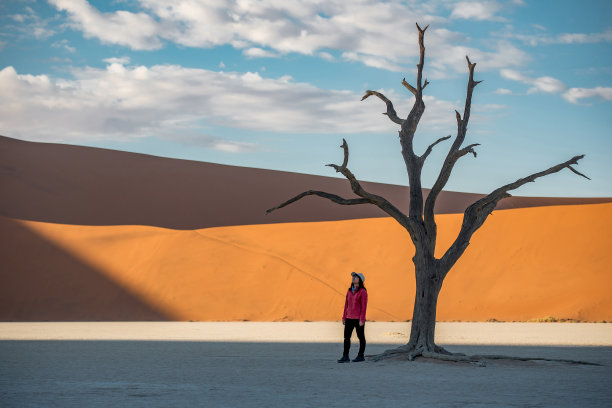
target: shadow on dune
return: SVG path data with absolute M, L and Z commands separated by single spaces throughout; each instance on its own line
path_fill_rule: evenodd
M 171 316 L 144 301 L 107 277 L 104 273 L 76 258 L 61 248 L 14 220 L 0 217 L 0 257 L 2 264 L 0 271 L 0 321 L 88 321 L 92 320 L 115 321 L 132 321 L 139 320 L 162 321 L 173 320 Z
M 322 190 L 349 197 L 353 196 L 347 181 L 343 179 L 174 159 L 96 148 L 58 144 L 29 142 L 0 136 L 0 215 L 27 220 L 80 225 L 144 225 L 184 230 L 224 226 L 296 222 L 329 221 L 364 218 L 385 217 L 385 213 L 372 205 L 352 206 L 340 206 L 316 197 L 308 197 L 269 216 L 264 211 L 305 190 Z M 496 209 L 556 205 L 611 202 L 612 198 L 574 198 L 513 197 L 500 201 Z M 444 192 L 438 197 L 435 213 L 460 213 L 483 194 Z M 403 186 L 363 182 L 364 187 L 372 193 L 383 195 L 406 212 L 409 204 L 409 188 Z

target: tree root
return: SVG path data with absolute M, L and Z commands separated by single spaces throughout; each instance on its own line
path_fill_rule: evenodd
M 578 365 L 582 365 L 603 366 L 602 364 L 596 363 L 577 360 L 563 359 L 555 359 L 532 357 L 518 357 L 502 355 L 475 355 L 470 357 L 481 359 L 492 360 L 503 360 L 526 361 L 537 361 L 556 362 L 570 364 Z
M 384 360 L 407 360 L 412 361 L 419 357 L 450 362 L 474 364 L 473 365 L 484 367 L 487 365 L 487 361 L 492 360 L 526 361 L 540 361 L 562 363 L 576 365 L 586 365 L 601 366 L 601 364 L 583 361 L 566 359 L 556 359 L 533 357 L 518 357 L 502 355 L 468 355 L 461 353 L 452 353 L 439 346 L 428 347 L 421 345 L 414 347 L 407 344 L 396 348 L 387 350 L 385 352 L 375 355 L 368 355 L 368 360 L 376 362 Z

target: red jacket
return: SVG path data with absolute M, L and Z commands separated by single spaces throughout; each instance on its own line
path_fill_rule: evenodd
M 350 288 L 347 292 L 344 309 L 342 320 L 344 324 L 347 318 L 349 319 L 358 319 L 365 324 L 366 319 L 367 297 L 367 291 L 363 289 L 356 290 L 354 294 Z

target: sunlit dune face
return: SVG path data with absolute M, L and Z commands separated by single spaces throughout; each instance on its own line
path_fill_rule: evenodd
M 353 270 L 362 271 L 368 278 L 368 320 L 403 321 L 411 318 L 414 290 L 413 247 L 407 232 L 390 218 L 224 227 L 185 231 L 143 226 L 83 226 L 17 221 L 22 225 L 121 287 L 144 304 L 174 320 L 337 320 L 341 318 L 348 277 Z M 608 248 L 612 238 L 612 204 L 544 207 L 496 211 L 473 237 L 465 253 L 446 278 L 439 299 L 437 320 L 484 321 L 490 319 L 505 321 L 523 321 L 551 316 L 591 321 L 612 320 L 611 276 L 612 254 Z M 436 215 L 438 226 L 437 257 L 441 256 L 457 234 L 463 217 L 458 214 Z M 28 240 L 14 242 L 4 237 L 13 248 L 7 248 L 7 269 L 19 274 L 20 259 L 28 253 Z M 62 301 L 54 298 L 42 298 L 30 298 L 27 292 L 22 293 L 22 303 L 3 306 L 5 313 L 29 307 L 32 313 L 41 305 Z M 51 258 L 43 262 L 51 275 L 57 266 Z M 45 282 L 30 282 L 29 285 L 41 285 Z

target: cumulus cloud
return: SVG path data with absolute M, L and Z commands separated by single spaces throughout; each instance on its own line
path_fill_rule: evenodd
M 576 43 L 580 44 L 589 43 L 608 42 L 612 42 L 612 29 L 608 29 L 607 31 L 600 33 L 592 33 L 588 34 L 582 33 L 569 33 L 561 34 L 557 37 L 556 42 L 566 44 L 572 44 Z
M 320 58 L 321 58 L 327 61 L 333 62 L 335 60 L 334 56 L 327 52 L 322 51 L 317 54 Z
M 161 139 L 171 140 L 175 142 L 179 142 L 186 145 L 198 148 L 208 148 L 233 153 L 240 153 L 260 150 L 260 146 L 255 143 L 244 142 L 228 140 L 213 135 L 198 133 L 189 133 L 185 134 L 179 133 L 181 134 L 161 135 Z
M 49 0 L 57 9 L 68 13 L 72 27 L 83 32 L 86 37 L 95 37 L 106 43 L 128 46 L 136 50 L 148 50 L 160 48 L 162 44 L 158 37 L 162 28 L 152 17 L 145 13 L 133 13 L 121 10 L 111 13 L 102 13 L 92 6 L 85 0 Z
M 466 56 L 469 56 L 471 62 L 477 63 L 476 72 L 483 71 L 508 67 L 519 67 L 528 62 L 529 58 L 524 52 L 506 41 L 498 41 L 495 45 L 495 51 L 483 51 L 475 48 L 464 46 L 456 46 L 449 49 L 431 50 L 429 54 L 432 55 L 433 60 L 430 64 L 434 69 L 438 69 L 442 72 L 450 70 L 456 73 L 467 73 L 467 67 Z M 435 78 L 434 75 L 429 77 Z
M 580 99 L 591 98 L 600 98 L 606 100 L 612 100 L 612 87 L 596 87 L 594 88 L 571 88 L 562 95 L 564 99 L 571 103 L 578 104 L 580 101 Z
M 507 95 L 512 94 L 512 91 L 508 89 L 504 88 L 499 88 L 495 91 L 493 92 L 496 94 L 503 95 Z
M 125 56 L 121 57 L 112 57 L 104 59 L 102 60 L 108 64 L 121 64 L 123 65 L 128 64 L 130 63 L 130 59 L 128 56 Z
M 530 93 L 539 92 L 553 93 L 557 93 L 562 92 L 567 88 L 565 84 L 561 81 L 555 78 L 547 76 L 543 76 L 537 78 L 532 81 L 532 85 L 535 85 L 526 92 Z
M 563 82 L 555 78 L 547 76 L 543 76 L 535 78 L 528 77 L 517 71 L 509 69 L 501 69 L 500 74 L 503 78 L 528 84 L 533 86 L 528 89 L 527 93 L 543 92 L 548 93 L 559 93 L 564 91 L 568 88 Z
M 477 2 L 473 1 L 462 1 L 454 4 L 451 14 L 451 18 L 482 20 L 489 20 L 506 21 L 495 14 L 502 9 L 498 2 L 492 1 Z
M 126 66 L 117 59 L 107 59 L 108 65 L 104 68 L 72 68 L 72 79 L 53 79 L 46 75 L 20 75 L 10 66 L 0 71 L 0 84 L 5 102 L 0 113 L 0 133 L 35 140 L 79 142 L 104 139 L 125 140 L 150 136 L 185 139 L 226 151 L 243 151 L 254 148 L 251 144 L 207 136 L 211 127 L 217 126 L 282 133 L 314 133 L 331 134 L 396 132 L 398 127 L 380 113 L 385 112 L 384 103 L 374 98 L 361 102 L 361 93 L 339 90 L 324 90 L 309 84 L 294 82 L 290 77 L 266 78 L 257 73 L 219 72 L 171 65 L 141 66 Z M 453 103 L 426 96 L 425 101 L 427 108 L 423 117 L 421 129 L 452 131 L 455 127 L 453 110 L 462 108 Z M 398 114 L 406 116 L 413 101 L 388 90 L 381 90 L 394 101 Z
M 33 36 L 38 39 L 45 39 L 54 35 L 55 31 L 49 27 L 50 19 L 41 18 L 31 7 L 27 6 L 24 9 L 24 13 L 20 14 L 15 14 L 6 16 L 18 24 L 14 26 L 5 27 L 27 36 Z
M 571 103 L 578 104 L 581 99 L 592 98 L 597 98 L 605 100 L 612 100 L 612 87 L 608 87 L 580 88 L 576 87 L 568 88 L 561 80 L 547 76 L 543 76 L 536 78 L 529 77 L 517 71 L 509 69 L 501 69 L 500 74 L 503 78 L 531 85 L 533 86 L 527 90 L 527 94 L 531 93 L 542 92 L 554 94 L 560 94 L 567 101 Z
M 608 43 L 612 42 L 612 29 L 597 33 L 563 33 L 554 35 L 544 32 L 545 28 L 541 26 L 534 27 L 539 31 L 534 34 L 526 34 L 516 33 L 510 30 L 498 35 L 508 38 L 516 39 L 524 43 L 532 46 L 558 44 L 579 44 Z
M 406 70 L 395 63 L 384 57 L 380 56 L 369 55 L 352 52 L 346 52 L 342 54 L 342 58 L 349 61 L 357 61 L 362 63 L 367 66 L 385 69 L 391 71 L 398 72 L 402 72 Z
M 62 48 L 66 50 L 71 53 L 75 53 L 76 52 L 76 48 L 70 45 L 69 41 L 65 39 L 58 41 L 52 43 L 51 46 L 55 48 Z
M 279 56 L 278 55 L 274 53 L 260 48 L 254 47 L 244 50 L 243 53 L 244 55 L 250 58 L 276 58 Z
M 530 83 L 534 80 L 525 76 L 519 72 L 515 70 L 507 69 L 502 69 L 501 71 L 500 69 L 500 74 L 503 78 L 515 81 L 517 81 L 525 83 Z
M 527 59 L 527 54 L 505 42 L 498 42 L 492 49 L 482 50 L 463 46 L 465 39 L 464 35 L 439 27 L 446 19 L 435 14 L 438 3 L 406 3 L 398 1 L 381 2 L 374 0 L 351 2 L 340 0 L 292 2 L 276 1 L 269 2 L 231 1 L 155 0 L 140 1 L 142 12 L 117 11 L 110 13 L 101 13 L 85 0 L 50 0 L 58 9 L 66 11 L 73 27 L 82 31 L 86 36 L 99 38 L 103 42 L 122 45 L 136 49 L 155 49 L 161 47 L 165 40 L 184 46 L 206 48 L 229 44 L 243 51 L 248 57 L 267 57 L 289 53 L 298 53 L 333 60 L 330 50 L 339 51 L 343 58 L 373 67 L 394 71 L 401 71 L 407 66 L 413 67 L 419 52 L 416 42 L 416 27 L 411 22 L 418 21 L 423 25 L 435 23 L 427 33 L 428 63 L 432 63 L 432 77 L 445 77 L 458 71 L 457 64 L 468 52 L 471 56 L 483 56 L 478 59 L 482 70 L 521 66 Z M 484 18 L 493 18 L 499 7 L 496 2 L 480 3 Z M 455 15 L 470 16 L 465 5 L 474 3 L 463 2 L 456 5 Z

